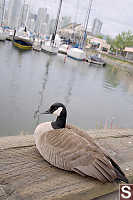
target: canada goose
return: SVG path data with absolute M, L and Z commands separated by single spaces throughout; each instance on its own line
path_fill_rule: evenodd
M 46 160 L 52 165 L 62 169 L 75 172 L 83 176 L 89 176 L 99 180 L 104 183 L 106 182 L 121 181 L 128 183 L 128 180 L 125 175 L 120 168 L 111 157 L 104 152 L 93 140 L 86 131 L 81 130 L 78 128 L 70 125 L 66 125 L 66 120 L 67 114 L 66 107 L 61 103 L 55 103 L 45 112 L 40 114 L 53 114 L 57 115 L 56 121 L 51 122 L 47 122 L 39 124 L 35 130 L 34 135 L 36 146 L 38 150 L 45 160 Z

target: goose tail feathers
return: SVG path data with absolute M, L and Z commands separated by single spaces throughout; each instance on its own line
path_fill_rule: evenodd
M 116 163 L 116 162 L 109 157 L 107 158 L 109 159 L 111 163 L 114 168 L 115 172 L 117 176 L 118 177 L 114 180 L 117 182 L 121 182 L 122 181 L 128 184 L 129 182 L 127 178 L 121 169 Z

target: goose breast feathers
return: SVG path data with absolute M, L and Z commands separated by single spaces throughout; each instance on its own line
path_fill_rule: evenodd
M 67 125 L 66 128 L 60 129 L 56 129 L 48 131 L 43 134 L 39 135 L 38 136 L 37 141 L 35 137 L 36 146 L 40 153 L 44 158 L 46 160 L 53 165 L 57 167 L 65 170 L 74 171 L 84 176 L 90 176 L 98 179 L 103 182 L 112 181 L 117 178 L 117 176 L 110 161 L 107 156 L 97 144 L 93 142 L 93 140 L 87 133 L 87 132 L 81 130 L 73 126 Z

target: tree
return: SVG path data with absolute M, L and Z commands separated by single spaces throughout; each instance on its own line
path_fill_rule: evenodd
M 131 31 L 127 31 L 129 32 L 122 32 L 121 34 L 117 35 L 113 42 L 113 46 L 122 52 L 125 48 L 126 47 L 128 47 L 133 46 L 133 35 Z
M 115 52 L 121 51 L 120 52 L 122 53 L 125 48 L 125 47 L 129 47 L 133 46 L 133 35 L 131 31 L 126 31 L 128 32 L 123 32 L 117 35 L 114 39 L 109 36 L 108 35 L 106 39 L 107 43 L 111 45 L 111 50 Z
M 106 42 L 111 45 L 113 44 L 113 37 L 112 39 L 109 35 L 107 36 L 106 37 Z
M 104 36 L 102 35 L 96 35 L 97 38 L 104 39 Z

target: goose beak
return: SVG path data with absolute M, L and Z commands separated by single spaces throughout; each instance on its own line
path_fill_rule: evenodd
M 48 110 L 42 113 L 39 114 L 51 114 L 50 110 Z

